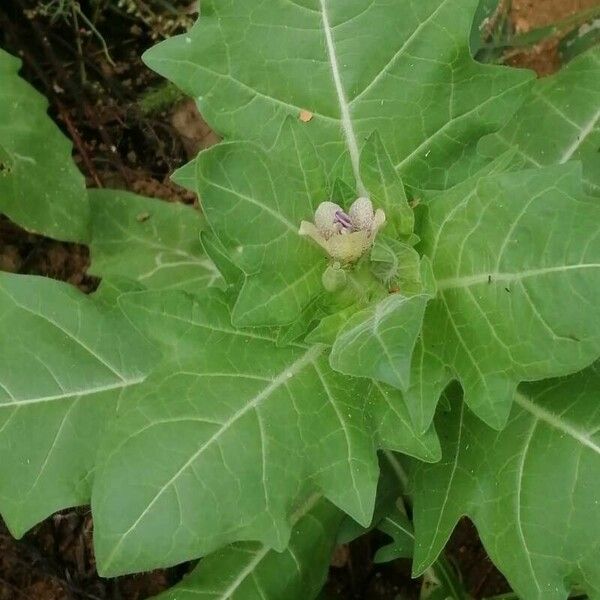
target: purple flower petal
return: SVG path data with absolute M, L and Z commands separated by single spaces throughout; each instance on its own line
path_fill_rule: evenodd
M 334 222 L 339 224 L 346 229 L 352 229 L 352 222 L 349 215 L 342 211 L 335 211 Z

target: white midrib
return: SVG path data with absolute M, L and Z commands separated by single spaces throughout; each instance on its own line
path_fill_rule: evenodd
M 226 589 L 222 591 L 203 591 L 198 589 L 182 587 L 175 587 L 172 592 L 190 593 L 196 595 L 209 595 L 215 600 L 229 600 L 247 578 L 258 566 L 271 550 L 268 546 L 263 546 L 257 550 L 248 564 L 242 570 Z
M 351 117 L 350 106 L 342 82 L 340 69 L 333 37 L 333 34 L 328 15 L 327 0 L 320 0 L 322 22 L 332 74 L 340 107 L 341 125 L 345 138 L 357 186 L 357 191 L 360 196 L 368 196 L 367 192 L 360 176 L 360 153 L 356 135 Z
M 269 546 L 262 546 L 254 555 L 252 559 L 229 586 L 221 592 L 211 592 L 209 594 L 218 593 L 214 600 L 229 600 L 249 575 L 251 575 L 262 561 L 272 550 Z M 311 510 L 322 496 L 321 494 L 314 494 L 291 516 L 291 524 L 294 525 Z M 199 590 L 191 588 L 177 587 L 177 591 L 199 594 Z M 299 573 L 301 573 L 301 568 L 294 555 L 291 547 L 289 545 L 286 551 L 289 552 L 296 564 Z
M 425 571 L 424 567 L 430 566 L 434 562 L 430 557 L 432 556 L 437 557 L 439 551 L 434 554 L 432 551 L 439 542 L 439 535 L 441 523 L 445 516 L 445 512 L 451 493 L 455 475 L 458 467 L 463 429 L 465 407 L 466 403 L 462 401 L 458 427 L 458 434 L 456 446 L 456 450 L 453 461 L 450 475 L 448 479 L 443 502 L 438 512 L 438 519 L 436 525 L 432 530 L 434 532 L 425 557 L 418 566 L 415 566 L 415 573 L 421 573 Z
M 592 132 L 600 119 L 600 108 L 591 118 L 587 123 L 583 124 L 581 129 L 579 130 L 576 138 L 570 146 L 564 152 L 559 162 L 562 164 L 570 160 L 583 143 Z
M 386 358 L 391 369 L 397 377 L 399 382 L 404 382 L 400 366 L 397 362 L 396 358 L 391 354 L 388 345 L 381 336 L 379 328 L 380 322 L 383 317 L 387 316 L 385 308 L 381 310 L 381 304 L 378 304 L 375 309 L 375 313 L 371 330 L 372 335 L 373 335 L 381 348 Z M 402 299 L 400 304 L 404 304 L 406 300 Z
M 588 432 L 581 431 L 574 426 L 530 400 L 525 395 L 518 393 L 515 397 L 515 402 L 525 410 L 531 414 L 538 420 L 553 428 L 566 434 L 587 448 L 600 455 L 600 445 L 588 436 Z
M 82 339 L 67 329 L 62 327 L 59 323 L 54 320 L 48 315 L 36 311 L 21 303 L 6 289 L 2 288 L 2 290 L 13 302 L 16 307 L 30 314 L 47 322 L 73 341 L 109 370 L 125 384 L 126 382 L 123 376 L 105 357 L 98 353 Z
M 76 389 L 59 394 L 20 400 L 16 398 L 6 402 L 0 402 L 0 409 L 9 408 L 21 407 L 29 405 L 35 405 L 70 398 L 85 396 L 111 390 L 119 389 L 131 386 L 142 382 L 146 377 L 145 375 L 129 380 L 120 381 L 110 384 L 92 387 L 78 390 Z
M 527 435 L 519 462 L 517 474 L 515 503 L 517 532 L 525 553 L 527 563 L 537 590 L 540 591 L 540 587 L 536 576 L 536 572 L 533 564 L 531 554 L 523 528 L 522 517 L 522 498 L 523 478 L 527 456 L 533 438 L 539 421 L 534 419 Z
M 576 270 L 595 269 L 600 268 L 600 263 L 585 263 L 581 264 L 558 266 L 528 270 L 514 273 L 496 272 L 483 273 L 459 277 L 442 279 L 437 282 L 437 289 L 440 291 L 451 289 L 464 288 L 485 283 L 493 284 L 496 283 L 508 283 L 522 280 L 527 278 Z
M 256 407 L 276 390 L 287 383 L 291 377 L 297 374 L 316 359 L 323 351 L 323 345 L 316 345 L 311 347 L 297 360 L 293 364 L 286 368 L 276 377 L 265 388 L 234 414 L 205 442 L 200 447 L 157 492 L 133 523 L 120 537 L 104 563 L 106 570 L 110 567 L 124 541 L 135 529 L 156 503 L 165 491 L 171 487 L 177 480 L 203 453 L 209 447 L 244 415 Z
M 268 546 L 263 546 L 257 553 L 250 563 L 241 571 L 239 575 L 231 584 L 219 597 L 219 600 L 228 600 L 239 587 L 242 583 L 255 569 L 271 550 Z
M 390 523 L 401 531 L 405 534 L 411 539 L 414 540 L 414 533 L 408 529 L 402 524 L 396 521 L 395 521 L 392 517 L 388 516 L 384 518 L 383 522 L 388 522 Z
M 159 271 L 177 268 L 183 266 L 192 266 L 199 267 L 207 271 L 207 276 L 214 276 L 212 275 L 219 272 L 211 261 L 207 259 L 190 258 L 189 260 L 184 260 L 169 262 L 160 262 L 164 259 L 161 252 L 155 257 L 155 266 L 147 272 L 137 276 L 137 281 L 142 281 L 156 275 Z

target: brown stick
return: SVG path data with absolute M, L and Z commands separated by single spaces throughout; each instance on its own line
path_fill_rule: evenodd
M 116 155 L 112 150 L 115 146 L 105 129 L 99 122 L 93 109 L 89 107 L 83 96 L 74 84 L 55 54 L 53 49 L 47 37 L 35 20 L 31 20 L 30 25 L 35 35 L 44 49 L 48 58 L 59 78 L 61 85 L 68 89 L 70 94 L 75 98 L 82 110 L 82 116 L 89 120 L 98 131 L 102 139 L 110 151 L 113 158 L 113 162 L 119 172 L 125 181 L 128 182 L 129 178 L 123 165 Z
M 482 577 L 480 577 L 478 582 L 474 588 L 473 593 L 474 597 L 479 597 L 480 593 L 484 586 L 487 580 L 495 568 L 491 561 L 487 568 Z
M 72 121 L 66 109 L 55 93 L 45 74 L 33 58 L 27 51 L 23 51 L 22 57 L 36 73 L 45 86 L 53 95 L 56 106 L 61 120 L 65 125 L 76 148 L 82 159 L 85 166 L 97 187 L 104 187 L 103 183 L 96 170 L 86 150 L 85 146 L 79 133 Z
M 73 124 L 68 112 L 59 100 L 56 97 L 55 100 L 59 113 L 61 119 L 65 124 L 74 143 L 89 173 L 97 187 L 101 188 L 104 187 L 103 183 L 98 174 L 85 148 L 84 144 L 78 131 L 74 124 Z
M 21 54 L 23 59 L 36 74 L 46 89 L 48 94 L 52 94 L 55 103 L 61 120 L 63 121 L 76 148 L 81 157 L 86 168 L 97 187 L 104 187 L 103 183 L 96 170 L 91 160 L 80 135 L 77 129 L 73 123 L 66 109 L 58 97 L 54 87 L 44 71 L 37 62 L 29 51 L 22 49 Z M 48 40 L 42 36 L 41 43 L 44 48 L 48 48 Z M 0 12 L 1 21 L 4 24 L 7 20 L 4 14 Z M 50 56 L 51 62 L 54 62 Z

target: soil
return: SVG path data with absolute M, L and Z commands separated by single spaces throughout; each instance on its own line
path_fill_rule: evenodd
M 598 6 L 599 0 L 511 0 L 511 19 L 516 33 L 524 33 L 556 23 L 585 10 Z M 512 65 L 531 69 L 535 71 L 541 76 L 546 76 L 556 71 L 560 66 L 559 46 L 560 34 L 542 42 L 529 49 L 511 53 L 507 62 Z
M 106 9 L 95 14 L 95 24 L 103 39 L 80 27 L 68 16 L 44 15 L 37 0 L 2 0 L 0 7 L 0 46 L 23 58 L 22 75 L 50 99 L 50 114 L 73 141 L 75 158 L 91 187 L 117 187 L 173 202 L 195 203 L 195 196 L 172 183 L 168 176 L 200 150 L 219 140 L 198 114 L 194 104 L 185 98 L 148 111 L 149 104 L 174 94 L 140 62 L 142 52 L 162 37 L 181 31 L 194 20 L 193 3 L 178 19 L 158 18 L 147 6 L 152 2 L 99 0 Z M 30 531 L 21 541 L 14 540 L 0 520 L 0 600 L 144 600 L 176 583 L 193 565 L 107 580 L 97 576 L 91 542 L 92 523 L 88 508 L 58 512 Z M 373 551 L 385 541 L 383 534 L 375 532 L 337 550 L 332 562 L 326 589 L 328 599 L 389 600 L 418 598 L 418 583 L 410 579 L 410 563 L 401 560 L 378 566 L 372 562 Z M 90 254 L 85 246 L 58 242 L 24 231 L 0 215 L 0 270 L 46 276 L 69 282 L 89 294 L 99 282 L 86 274 Z M 508 591 L 508 584 L 490 562 L 472 524 L 466 519 L 459 524 L 446 549 L 474 600 Z M 515 31 L 520 33 L 555 22 L 577 11 L 597 5 L 598 0 L 512 0 L 511 18 Z M 556 70 L 560 64 L 557 39 L 551 39 L 525 51 L 513 52 L 506 58 L 510 64 L 532 68 L 544 76 Z M 139 7 L 132 12 L 124 12 L 122 5 Z M 81 8 L 91 15 L 93 11 L 85 1 Z M 102 41 L 106 42 L 110 61 L 103 50 Z M 147 94 L 156 87 L 158 94 Z
M 167 571 L 155 571 L 125 578 L 105 579 L 99 578 L 96 572 L 91 542 L 92 522 L 88 509 L 75 509 L 56 514 L 43 522 L 21 540 L 17 541 L 12 538 L 4 526 L 0 523 L 0 600 L 141 600 L 159 593 L 177 582 L 187 570 L 187 565 Z
M 331 600 L 418 600 L 421 582 L 410 578 L 411 566 L 410 561 L 401 559 L 389 563 L 375 564 L 371 560 L 375 550 L 388 541 L 385 535 L 376 531 L 335 552 L 325 590 Z M 465 588 L 475 600 L 510 591 L 510 587 L 503 576 L 494 566 L 488 557 L 479 539 L 476 529 L 467 518 L 460 521 L 448 543 L 446 553 L 460 575 Z

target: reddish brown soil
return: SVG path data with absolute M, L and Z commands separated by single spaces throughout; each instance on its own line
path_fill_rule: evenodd
M 598 0 L 512 0 L 511 9 L 511 17 L 516 33 L 527 33 L 534 29 L 551 25 L 575 14 L 598 5 Z M 542 42 L 527 50 L 511 53 L 508 63 L 513 65 L 528 68 L 535 71 L 541 76 L 546 76 L 556 71 L 560 66 L 560 59 L 558 51 L 560 36 Z
M 22 9 L 35 7 L 35 0 L 2 0 L 0 7 L 0 46 L 24 58 L 23 75 L 50 99 L 50 112 L 75 144 L 75 156 L 91 186 L 119 187 L 170 201 L 194 202 L 194 197 L 169 181 L 168 176 L 201 148 L 217 141 L 188 100 L 162 113 L 147 115 L 140 110 L 137 100 L 143 91 L 161 81 L 141 65 L 140 53 L 155 42 L 157 33 L 146 23 L 131 17 L 97 23 L 107 40 L 115 65 L 107 63 L 95 38 L 83 38 L 83 59 L 76 50 L 77 34 L 69 23 L 50 23 L 46 17 L 24 18 Z M 50 517 L 19 541 L 13 540 L 0 520 L 0 600 L 142 600 L 162 591 L 181 578 L 191 565 L 112 580 L 98 578 L 91 543 L 91 519 L 87 509 L 74 509 Z M 376 532 L 336 551 L 326 589 L 330 599 L 387 600 L 418 598 L 418 582 L 411 581 L 408 561 L 398 561 L 384 565 L 373 565 L 371 558 L 375 549 L 384 542 L 384 536 Z M 94 290 L 98 282 L 85 274 L 89 256 L 85 246 L 57 242 L 25 232 L 0 216 L 0 270 L 53 277 L 74 284 L 86 292 Z M 505 580 L 489 560 L 470 521 L 462 521 L 449 542 L 448 553 L 461 572 L 468 590 L 475 600 L 509 590 Z M 518 33 L 554 22 L 576 11 L 598 4 L 598 0 L 512 0 L 511 19 Z M 542 76 L 554 71 L 559 65 L 556 40 L 547 41 L 529 50 L 510 54 L 511 64 L 533 68 Z M 87 76 L 81 79 L 82 63 Z
M 565 18 L 598 5 L 598 0 L 512 0 L 511 8 L 512 12 L 512 18 L 516 29 L 518 33 L 526 32 L 539 27 L 543 27 L 557 22 Z

